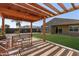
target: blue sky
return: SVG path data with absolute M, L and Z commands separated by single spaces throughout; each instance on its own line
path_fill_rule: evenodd
M 71 12 L 57 16 L 48 18 L 47 17 L 46 22 L 47 22 L 56 17 L 57 18 L 66 18 L 75 19 L 79 19 L 79 10 L 77 10 L 72 12 Z M 5 24 L 11 25 L 10 26 L 11 28 L 15 28 L 16 26 L 16 22 L 12 22 L 12 20 L 10 19 L 5 19 Z M 42 24 L 42 20 L 39 21 L 35 22 L 32 24 L 36 26 L 41 26 Z M 52 4 L 57 8 L 59 9 L 57 10 L 63 11 L 63 9 L 55 3 Z M 39 3 L 38 4 L 42 6 L 43 6 L 49 10 L 53 12 L 55 12 L 43 4 Z M 30 23 L 28 22 L 21 22 L 22 27 L 23 26 L 26 25 L 30 25 Z M 64 5 L 68 8 L 72 7 L 70 4 L 66 3 Z M 1 23 L 2 21 L 0 16 L 0 18 L 0 25 L 1 27 Z M 79 4 L 75 4 L 75 5 L 79 5 Z

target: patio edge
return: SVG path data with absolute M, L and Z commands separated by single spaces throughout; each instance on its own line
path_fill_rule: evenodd
M 46 40 L 46 41 L 59 46 L 63 47 L 67 49 L 69 49 L 78 53 L 79 53 L 79 51 L 73 48 L 68 47 L 57 43 Z

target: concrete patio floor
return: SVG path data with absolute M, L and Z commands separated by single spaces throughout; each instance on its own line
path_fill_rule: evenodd
M 44 42 L 40 40 L 35 42 L 34 42 L 32 46 L 25 49 L 26 50 L 22 52 L 21 55 L 26 56 L 79 56 L 79 52 L 77 52 L 77 51 L 66 48 L 65 48 L 61 46 L 56 45 L 49 42 Z

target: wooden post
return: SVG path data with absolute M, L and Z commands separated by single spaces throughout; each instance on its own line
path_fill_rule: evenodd
M 32 44 L 32 21 L 31 23 L 30 29 L 31 37 L 31 46 Z
M 43 26 L 42 30 L 43 34 L 43 40 L 45 43 L 46 39 L 45 37 L 46 33 L 45 35 L 46 29 L 46 17 L 44 17 L 43 22 Z
M 2 18 L 2 35 L 4 35 L 5 31 L 5 19 L 1 14 Z

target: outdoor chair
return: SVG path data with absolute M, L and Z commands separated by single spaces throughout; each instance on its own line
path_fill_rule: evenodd
M 29 34 L 21 34 L 20 37 L 22 40 L 22 46 L 23 48 L 31 46 L 31 35 Z
M 19 35 L 14 35 L 16 36 L 12 36 L 12 47 L 13 49 L 17 49 L 18 50 L 18 54 L 21 55 L 22 44 L 22 40 Z
M 4 35 L 0 35 L 0 40 L 6 39 L 6 36 Z
M 7 48 L 8 46 L 7 47 L 7 42 L 9 39 L 5 37 L 7 36 L 3 35 L 0 35 L 0 45 L 2 45 L 2 46 Z
M 21 49 L 22 43 L 21 44 L 22 41 L 17 34 L 16 36 L 12 36 L 12 47 L 7 47 L 7 48 L 1 45 L 0 46 L 0 47 L 5 51 L 0 54 L 0 55 L 4 56 L 15 55 L 22 55 L 20 53 Z M 6 41 L 5 41 L 7 46 L 9 46 L 9 42 L 11 41 L 8 40 Z
M 7 39 L 2 39 L 4 40 L 0 40 L 0 54 L 1 56 L 6 55 L 7 55 L 7 49 L 9 46 L 8 45 L 9 43 Z
M 3 52 L 10 46 L 8 46 L 9 42 L 9 39 L 5 37 L 7 36 L 3 35 L 0 35 L 0 55 L 3 55 L 7 53 Z

